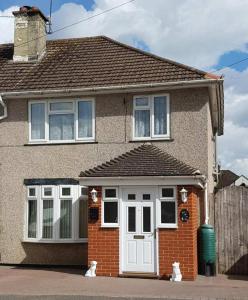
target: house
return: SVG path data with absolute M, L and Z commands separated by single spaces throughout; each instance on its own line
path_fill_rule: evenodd
M 45 30 L 47 19 L 38 8 L 23 7 L 13 13 L 15 17 L 15 38 L 13 44 L 0 45 L 0 100 L 1 108 L 0 135 L 1 179 L 0 220 L 0 262 L 6 264 L 87 265 L 93 260 L 97 261 L 97 275 L 126 276 L 145 274 L 151 276 L 168 277 L 172 272 L 172 263 L 179 261 L 183 279 L 195 279 L 197 274 L 197 229 L 204 218 L 207 224 L 209 218 L 208 207 L 213 195 L 216 154 L 215 147 L 217 136 L 223 134 L 223 79 L 207 73 L 170 60 L 159 57 L 123 44 L 104 36 L 46 41 Z
M 221 170 L 220 173 L 218 182 L 217 189 L 220 189 L 229 186 L 243 186 L 248 187 L 248 178 L 243 175 L 240 175 L 240 176 L 236 174 L 230 170 Z

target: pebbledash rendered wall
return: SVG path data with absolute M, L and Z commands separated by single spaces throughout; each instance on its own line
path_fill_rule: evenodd
M 194 280 L 198 274 L 197 244 L 198 212 L 198 204 L 199 198 L 198 191 L 195 187 L 187 186 L 188 194 L 188 201 L 184 204 L 180 199 L 180 190 L 182 187 L 178 186 L 177 189 L 178 205 L 177 209 L 178 221 L 177 219 L 178 229 L 169 229 L 161 228 L 158 232 L 158 254 L 159 258 L 158 262 L 159 273 L 159 277 L 164 278 L 169 278 L 172 273 L 172 263 L 176 262 L 180 262 L 180 269 L 184 280 Z M 89 220 L 88 229 L 88 263 L 93 260 L 97 260 L 97 275 L 118 277 L 120 268 L 120 259 L 119 255 L 120 251 L 119 246 L 119 228 L 107 228 L 101 227 L 101 216 L 102 204 L 101 200 L 102 196 L 102 187 L 90 187 L 96 189 L 98 193 L 98 202 L 94 203 L 89 194 L 89 208 L 95 207 L 99 209 L 99 219 L 96 221 Z M 179 217 L 181 209 L 187 209 L 189 213 L 189 220 L 186 222 L 182 222 Z
M 0 122 L 0 188 L 1 192 L 0 205 L 0 263 L 69 264 L 87 264 L 87 244 L 53 244 L 23 243 L 25 205 L 26 201 L 26 189 L 22 182 L 26 178 L 77 178 L 81 171 L 96 166 L 144 143 L 131 142 L 132 134 L 132 94 L 114 94 L 110 95 L 95 95 L 96 105 L 96 142 L 91 144 L 45 145 L 36 146 L 28 144 L 28 99 L 10 99 L 6 100 L 8 107 L 8 118 Z M 171 141 L 155 141 L 154 144 L 188 164 L 198 169 L 212 180 L 212 176 L 209 171 L 208 158 L 214 154 L 208 150 L 209 132 L 209 115 L 208 92 L 207 87 L 197 89 L 185 89 L 166 91 L 160 91 L 155 93 L 169 92 L 170 96 Z

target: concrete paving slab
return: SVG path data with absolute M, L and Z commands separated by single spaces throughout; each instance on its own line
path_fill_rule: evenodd
M 175 283 L 163 280 L 123 278 L 115 278 L 105 277 L 87 278 L 83 277 L 83 271 L 76 269 L 63 269 L 57 268 L 49 269 L 27 268 L 0 266 L 0 299 L 6 300 L 15 299 L 21 300 L 26 299 L 43 299 L 48 300 L 53 299 L 64 300 L 62 299 L 103 300 L 117 299 L 120 300 L 131 300 L 150 299 L 154 300 L 169 299 L 180 300 L 193 299 L 204 300 L 221 299 L 232 300 L 230 299 L 241 300 L 248 299 L 248 277 L 244 277 L 219 275 L 216 277 L 207 277 L 199 276 L 196 281 L 184 281 L 179 283 Z

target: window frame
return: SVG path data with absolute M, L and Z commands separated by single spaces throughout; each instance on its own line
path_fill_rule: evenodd
M 142 95 L 135 95 L 133 98 L 133 104 L 132 125 L 132 140 L 136 141 L 145 140 L 163 140 L 170 139 L 170 97 L 169 93 L 164 93 L 162 94 Z M 156 134 L 154 133 L 155 129 L 154 122 L 154 98 L 156 98 L 157 97 L 166 97 L 167 120 L 167 133 L 162 135 Z M 135 111 L 137 111 L 138 110 L 149 110 L 150 112 L 150 136 L 148 137 L 139 137 L 135 136 Z M 148 98 L 148 105 L 146 106 L 136 106 L 136 99 L 140 99 L 138 98 Z
M 25 208 L 26 206 L 25 213 L 25 228 L 24 237 L 32 242 L 32 241 L 36 241 L 38 236 L 39 236 L 39 217 L 40 219 L 39 213 L 40 209 L 39 206 L 40 204 L 38 200 L 39 198 L 38 191 L 38 187 L 36 186 L 28 186 L 27 191 L 26 203 Z M 36 237 L 34 238 L 28 237 L 28 224 L 29 218 L 28 220 L 29 214 L 29 201 L 35 200 L 36 202 L 37 215 L 36 216 Z M 35 196 L 29 196 L 29 189 L 31 188 L 35 188 L 36 194 Z
M 32 100 L 28 102 L 28 111 L 29 133 L 29 144 L 42 143 L 47 144 L 68 143 L 83 142 L 81 143 L 88 142 L 95 142 L 95 127 L 96 129 L 95 122 L 96 122 L 95 117 L 95 98 L 91 97 L 79 99 L 65 99 L 43 100 Z M 74 126 L 74 138 L 67 140 L 50 140 L 49 133 L 50 126 L 49 123 L 49 115 L 59 115 L 61 114 L 73 114 Z M 92 137 L 80 138 L 78 135 L 79 130 L 78 129 L 78 103 L 84 101 L 92 103 Z M 45 104 L 45 139 L 32 139 L 31 136 L 32 129 L 31 118 L 31 110 L 32 104 Z M 72 110 L 62 110 L 50 111 L 50 103 L 60 103 L 63 102 L 70 102 L 74 105 Z
M 102 207 L 101 212 L 102 210 L 101 217 L 101 227 L 116 228 L 118 228 L 120 223 L 120 209 L 119 200 L 118 187 L 114 187 L 110 186 L 112 187 L 103 187 L 102 192 Z M 104 216 L 105 209 L 105 205 L 103 205 L 107 202 L 113 203 L 117 203 L 117 223 L 105 223 Z M 116 191 L 116 197 L 105 197 L 105 191 L 108 189 L 115 189 Z
M 87 237 L 81 238 L 80 237 L 80 223 L 79 219 L 80 213 L 80 201 L 82 201 L 87 202 L 87 208 L 88 208 L 88 199 L 89 201 L 88 192 L 87 195 L 82 195 L 82 188 L 87 188 L 85 189 L 89 190 L 89 186 L 79 185 L 78 193 L 79 197 L 79 201 L 78 201 L 76 213 L 75 217 L 78 223 L 77 227 L 78 229 L 78 235 L 79 239 L 83 240 L 87 240 L 88 239 Z M 87 223 L 88 225 L 89 218 L 88 214 L 88 210 L 87 211 Z M 88 228 L 87 229 L 88 231 Z
M 177 190 L 176 186 L 160 186 L 159 189 L 159 196 L 158 203 L 157 216 L 158 228 L 178 228 L 178 203 L 177 194 Z M 161 216 L 162 209 L 161 208 L 161 204 L 164 202 L 171 202 L 175 203 L 175 223 L 162 223 Z M 162 189 L 164 189 L 165 188 L 169 188 L 173 189 L 173 192 L 174 196 L 172 197 L 162 197 Z
M 79 211 L 80 191 L 81 185 L 35 185 L 37 186 L 29 185 L 31 186 L 26 186 L 27 190 L 25 218 L 24 235 L 24 242 L 50 243 L 81 243 L 88 242 L 88 238 L 79 238 Z M 72 200 L 72 238 L 60 238 L 60 214 L 61 200 Z M 53 238 L 43 238 L 43 200 L 53 200 Z M 28 238 L 28 217 L 29 209 L 28 205 L 29 200 L 37 200 L 37 215 L 36 234 L 36 238 Z M 53 196 L 45 196 L 45 198 L 43 194 L 44 187 L 51 187 L 53 192 Z M 62 196 L 62 187 L 71 187 L 71 196 Z M 36 197 L 33 196 L 29 197 L 29 188 L 36 188 Z
M 47 129 L 48 131 L 47 125 L 48 121 L 47 120 L 47 106 L 46 104 L 47 102 L 43 100 L 43 101 L 38 100 L 36 101 L 29 101 L 28 104 L 28 113 L 29 131 L 29 142 L 35 143 L 40 142 L 46 142 L 47 140 Z M 44 104 L 45 116 L 45 138 L 43 139 L 32 139 L 32 115 L 31 111 L 32 104 Z

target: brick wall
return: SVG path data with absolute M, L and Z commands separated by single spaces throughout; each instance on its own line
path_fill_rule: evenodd
M 101 218 L 102 188 L 100 187 L 89 187 L 89 207 L 97 207 L 99 210 L 99 219 L 96 221 L 91 221 L 89 217 L 88 226 L 88 263 L 93 260 L 97 261 L 97 275 L 104 276 L 118 276 L 119 272 L 119 228 L 101 228 Z M 97 196 L 98 200 L 95 204 L 91 198 L 90 191 L 94 188 L 97 190 Z
M 197 189 L 193 187 L 185 186 L 188 191 L 188 200 L 186 203 L 182 203 L 179 191 L 182 187 L 178 186 L 178 229 L 159 229 L 159 259 L 160 275 L 163 277 L 169 277 L 172 272 L 172 263 L 176 261 L 180 263 L 180 268 L 182 273 L 183 279 L 193 280 L 196 278 L 198 270 L 197 261 L 197 239 L 198 217 L 198 208 L 197 201 L 198 203 Z M 184 208 L 188 209 L 190 216 L 189 221 L 184 223 L 180 219 L 180 211 Z
M 184 279 L 193 280 L 196 278 L 198 269 L 197 262 L 197 239 L 198 217 L 198 202 L 197 189 L 193 187 L 185 186 L 188 191 L 188 200 L 186 203 L 182 203 L 179 191 L 182 187 L 178 186 L 178 229 L 159 229 L 159 261 L 160 275 L 163 277 L 169 277 L 172 272 L 172 263 L 176 261 L 180 262 L 180 268 Z M 96 221 L 89 221 L 88 226 L 88 262 L 95 259 L 98 263 L 97 268 L 97 275 L 104 276 L 118 276 L 119 272 L 119 228 L 101 228 L 101 219 L 102 187 L 94 187 L 98 193 L 98 199 L 97 203 L 94 203 L 91 198 L 90 191 L 94 188 L 89 186 L 89 207 L 98 207 L 99 211 L 99 219 Z M 180 219 L 180 210 L 187 207 L 190 215 L 189 222 L 183 223 Z

